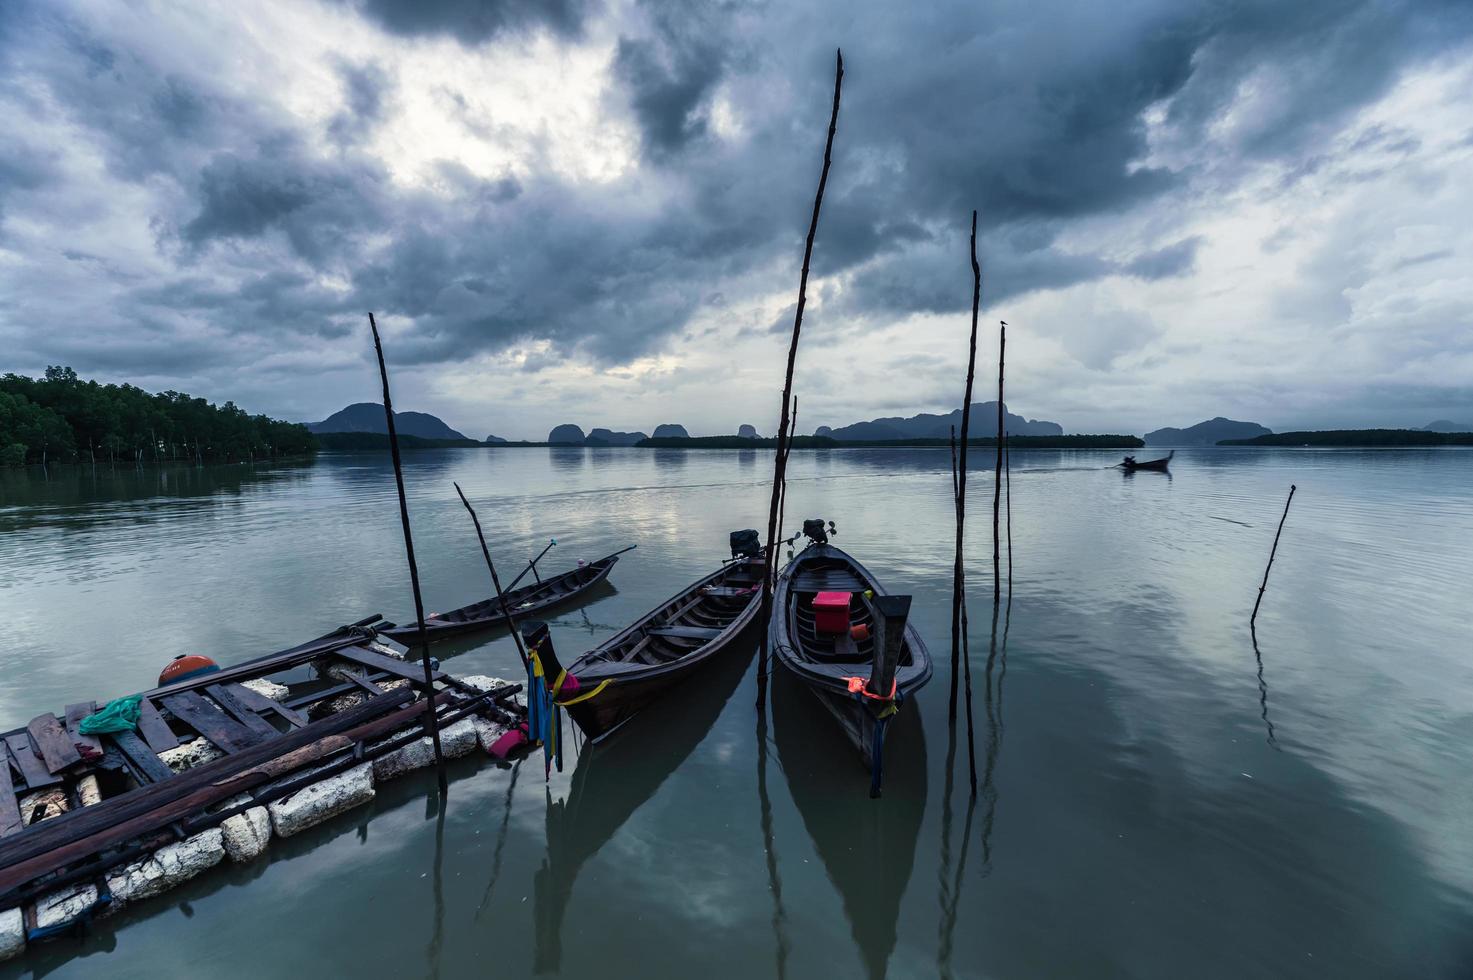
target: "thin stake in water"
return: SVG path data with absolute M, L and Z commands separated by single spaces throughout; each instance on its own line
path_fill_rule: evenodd
M 402 527 L 414 601 L 417 626 L 417 638 L 422 660 L 426 693 L 426 723 L 431 736 L 437 767 L 438 784 L 442 795 L 449 792 L 434 700 L 433 675 L 429 654 L 429 643 L 425 623 L 425 614 L 413 544 L 400 452 L 397 439 L 385 359 L 374 315 L 371 311 L 369 319 L 381 377 L 388 435 L 396 483 Z
M 1000 519 L 1001 487 L 1003 460 L 1003 447 L 1005 427 L 1004 392 L 1004 369 L 1006 334 L 1006 321 L 1000 321 L 1000 335 L 998 389 L 998 421 L 993 511 L 994 521 L 994 604 L 1000 603 L 1001 593 L 1000 556 L 1001 552 L 999 523 Z
M 792 383 L 806 300 L 806 289 L 823 196 L 832 160 L 832 150 L 840 104 L 843 73 L 842 51 L 836 53 L 836 73 L 830 124 L 828 130 L 821 173 L 806 241 L 793 329 L 787 361 L 777 442 L 774 477 L 770 505 L 765 557 L 766 561 L 760 618 L 764 630 L 759 659 L 757 704 L 759 708 L 765 706 L 767 665 L 766 629 L 770 618 L 776 564 L 777 524 L 786 466 L 786 449 L 789 436 Z
M 954 722 L 956 717 L 958 671 L 961 645 L 960 638 L 964 585 L 963 543 L 965 516 L 965 491 L 970 410 L 972 400 L 976 358 L 976 347 L 981 287 L 981 272 L 976 245 L 977 211 L 972 212 L 970 243 L 970 254 L 973 282 L 972 311 L 968 363 L 961 424 L 961 440 L 959 460 L 953 459 L 956 524 L 953 594 L 952 601 L 952 634 L 949 721 Z
M 1250 620 L 1250 631 L 1254 631 L 1256 618 L 1266 588 L 1282 530 L 1297 486 L 1292 485 L 1286 502 L 1284 511 L 1277 529 L 1271 552 Z
M 453 483 L 463 504 L 471 516 L 485 561 L 491 576 L 501 610 L 514 641 L 524 669 L 529 666 L 529 660 L 520 635 L 515 627 L 512 613 L 500 584 L 498 575 L 488 549 L 477 514 L 457 482 Z

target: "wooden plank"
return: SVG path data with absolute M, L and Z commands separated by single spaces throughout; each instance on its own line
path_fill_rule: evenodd
M 39 750 L 41 757 L 49 772 L 55 774 L 82 761 L 81 756 L 74 747 L 63 723 L 51 712 L 32 718 L 27 727 L 31 738 Z
M 94 735 L 83 734 L 80 730 L 80 721 L 96 712 L 96 705 L 94 701 L 87 701 L 65 706 L 65 716 L 68 733 L 74 745 L 80 745 L 90 747 L 100 754 L 103 750 L 101 741 Z
M 244 685 L 234 683 L 212 686 L 209 690 L 213 691 L 215 687 L 222 687 L 232 695 L 237 701 L 259 713 L 273 712 L 285 719 L 295 727 L 301 727 L 308 723 L 306 716 Z
M 169 695 L 162 695 L 160 699 L 177 718 L 224 751 L 232 754 L 261 743 L 264 738 L 228 716 L 220 707 L 193 690 Z
M 108 737 L 113 740 L 119 749 L 145 783 L 157 783 L 173 777 L 175 773 L 159 758 L 145 742 L 134 733 L 126 732 L 110 733 Z
M 334 655 L 374 670 L 378 670 L 418 684 L 422 687 L 424 683 L 424 672 L 422 664 L 398 660 L 361 647 L 351 646 L 335 651 Z M 442 675 L 437 671 L 431 675 L 436 679 L 441 679 Z
M 659 626 L 646 628 L 647 635 L 654 636 L 709 640 L 720 636 L 723 630 L 714 628 L 681 626 Z
M 0 837 L 5 837 L 24 828 L 16 797 L 11 775 L 11 769 L 8 759 L 0 758 Z
M 140 713 L 138 733 L 151 749 L 157 754 L 176 747 L 179 743 L 179 739 L 162 717 L 156 705 L 146 697 L 140 703 Z
M 28 789 L 35 789 L 60 783 L 60 778 L 53 775 L 34 751 L 29 734 L 23 731 L 5 736 L 5 742 L 17 769 L 25 780 Z
M 277 729 L 242 701 L 226 685 L 212 685 L 205 690 L 225 711 L 252 731 L 266 738 L 273 738 L 281 734 Z M 234 685 L 239 690 L 244 691 L 247 689 Z

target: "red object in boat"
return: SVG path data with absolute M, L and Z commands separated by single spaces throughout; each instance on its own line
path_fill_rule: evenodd
M 179 655 L 165 667 L 159 676 L 159 686 L 164 686 L 207 673 L 219 670 L 218 664 L 210 658 L 195 654 Z
M 821 633 L 840 634 L 848 632 L 850 627 L 849 618 L 850 604 L 852 592 L 820 592 L 815 595 L 813 602 L 816 630 Z
M 865 640 L 870 637 L 870 630 L 868 624 L 858 624 L 850 627 L 850 634 L 852 639 L 857 642 Z

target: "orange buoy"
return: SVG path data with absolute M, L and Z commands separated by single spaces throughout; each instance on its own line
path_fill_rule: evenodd
M 870 630 L 868 624 L 858 624 L 851 627 L 850 632 L 852 639 L 857 642 L 870 638 Z
M 204 674 L 220 670 L 218 664 L 210 658 L 196 654 L 184 654 L 178 656 L 165 667 L 159 676 L 159 686 L 164 686 Z

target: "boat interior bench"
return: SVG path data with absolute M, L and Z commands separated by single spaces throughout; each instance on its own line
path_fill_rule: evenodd
M 863 592 L 868 586 L 852 574 L 839 570 L 822 572 L 803 572 L 794 576 L 791 587 L 795 592 L 813 593 L 835 591 L 847 591 L 853 593 Z
M 715 628 L 680 626 L 658 626 L 645 629 L 645 635 L 707 640 L 713 639 L 721 635 L 722 630 Z

